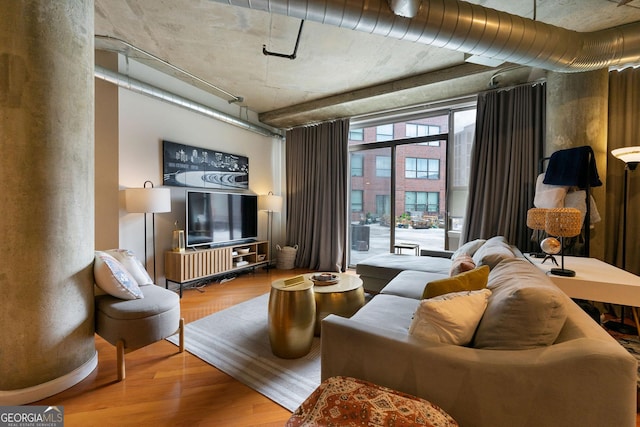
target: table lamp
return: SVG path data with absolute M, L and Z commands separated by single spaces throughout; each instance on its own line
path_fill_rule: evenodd
M 546 214 L 549 209 L 543 208 L 532 208 L 527 211 L 527 227 L 535 231 L 536 235 L 536 241 L 539 247 L 541 241 L 539 232 L 545 230 Z M 543 258 L 545 253 L 538 252 L 530 254 L 537 258 Z
M 579 235 L 582 229 L 582 219 L 580 211 L 574 208 L 554 208 L 547 211 L 545 225 L 545 231 L 552 236 L 560 237 L 561 249 L 561 268 L 552 268 L 549 273 L 562 276 L 575 277 L 575 271 L 564 268 L 564 237 L 573 237 Z

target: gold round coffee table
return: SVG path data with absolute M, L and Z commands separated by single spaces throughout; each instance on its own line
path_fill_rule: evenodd
M 324 285 L 320 282 L 315 282 L 313 289 L 315 300 L 316 310 L 315 335 L 320 335 L 321 329 L 321 321 L 330 314 L 335 314 L 344 317 L 350 317 L 362 307 L 365 303 L 364 292 L 361 279 L 353 274 L 339 273 L 330 273 L 337 276 L 338 283 L 328 285 Z M 311 276 L 328 273 L 309 273 L 304 275 L 305 279 L 311 283 Z
M 299 358 L 309 353 L 313 341 L 316 310 L 312 281 L 306 280 L 294 281 L 294 278 L 277 280 L 272 283 L 268 307 L 268 328 L 271 347 L 274 355 L 286 359 Z

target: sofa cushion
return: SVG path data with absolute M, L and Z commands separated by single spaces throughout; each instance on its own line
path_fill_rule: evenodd
M 456 259 L 459 255 L 466 254 L 473 256 L 478 249 L 486 243 L 487 239 L 477 239 L 472 241 L 465 243 L 461 246 L 455 251 L 453 253 L 451 257 L 452 260 Z
M 506 239 L 502 236 L 496 236 L 486 241 L 484 245 L 477 250 L 473 256 L 473 261 L 475 262 L 476 266 L 487 265 L 492 269 L 503 260 L 506 259 L 514 258 L 515 255 Z
M 105 252 L 96 251 L 94 263 L 94 277 L 96 285 L 107 293 L 117 298 L 128 300 L 143 298 L 144 296 L 134 278 L 124 267 L 120 262 Z
M 463 272 L 473 270 L 476 266 L 474 261 L 472 257 L 468 254 L 465 253 L 460 255 L 453 259 L 451 268 L 450 272 L 450 276 L 454 276 Z
M 420 301 L 416 299 L 408 298 L 392 295 L 379 294 L 375 296 L 363 307 L 354 314 L 351 319 L 365 324 L 378 326 L 386 329 L 393 330 L 406 334 L 410 326 L 413 313 L 415 313 Z
M 399 274 L 384 287 L 380 293 L 384 294 L 394 295 L 421 300 L 426 283 L 448 277 L 446 275 L 438 273 L 433 273 L 409 270 L 405 270 Z
M 478 327 L 474 341 L 474 347 L 490 349 L 526 349 L 551 345 L 555 342 L 565 322 L 567 314 L 566 306 L 568 298 L 560 289 L 556 287 L 544 273 L 524 259 L 514 258 L 502 262 L 491 271 L 487 287 L 492 291 L 485 313 Z
M 466 345 L 470 343 L 487 305 L 487 300 L 492 291 L 485 288 L 477 291 L 467 291 L 450 293 L 421 301 L 411 323 L 409 334 L 425 340 L 457 345 Z
M 442 295 L 453 292 L 468 291 L 479 290 L 486 287 L 490 270 L 488 266 L 482 266 L 472 270 L 453 276 L 429 282 L 424 289 L 423 295 L 423 299 L 436 297 Z

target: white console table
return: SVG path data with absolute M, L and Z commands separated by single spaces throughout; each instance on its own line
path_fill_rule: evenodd
M 640 277 L 624 270 L 594 258 L 564 256 L 564 267 L 576 272 L 575 277 L 567 277 L 550 274 L 549 270 L 555 266 L 549 261 L 542 263 L 543 259 L 524 255 L 528 260 L 547 273 L 552 281 L 571 298 L 610 303 L 633 307 L 634 318 L 639 331 L 640 329 L 636 308 L 640 306 Z M 558 262 L 560 263 L 560 257 L 556 256 Z

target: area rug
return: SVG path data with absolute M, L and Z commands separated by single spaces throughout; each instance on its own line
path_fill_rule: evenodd
M 187 351 L 231 376 L 289 410 L 294 411 L 315 389 L 320 383 L 320 339 L 315 336 L 310 354 L 298 359 L 281 359 L 272 354 L 268 336 L 268 293 L 185 325 L 185 347 Z M 178 340 L 177 335 L 167 339 L 177 345 Z
M 640 342 L 638 338 L 626 336 L 620 336 L 615 338 L 624 348 L 638 360 L 638 388 L 640 391 Z

